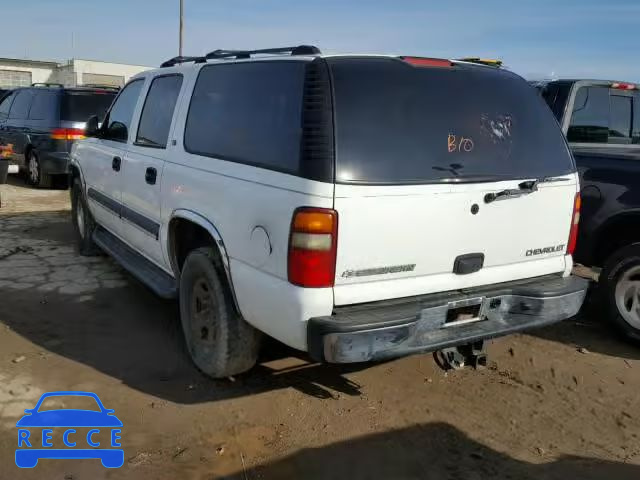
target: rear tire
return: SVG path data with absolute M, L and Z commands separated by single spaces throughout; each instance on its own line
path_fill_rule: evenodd
M 71 193 L 71 212 L 74 231 L 79 252 L 83 256 L 95 256 L 100 254 L 100 250 L 93 241 L 93 233 L 96 227 L 96 224 L 91 213 L 88 208 L 81 185 L 80 179 L 76 177 L 73 182 Z
M 600 293 L 607 318 L 625 337 L 634 342 L 640 343 L 640 242 L 622 248 L 613 253 L 606 261 L 599 282 Z
M 40 188 L 51 188 L 52 184 L 52 176 L 44 172 L 43 171 L 37 155 L 34 150 L 29 150 L 27 157 L 27 180 L 30 185 Z
M 257 363 L 261 337 L 260 332 L 246 322 L 236 310 L 232 298 L 230 289 L 214 248 L 204 247 L 193 250 L 186 258 L 180 278 L 180 292 L 179 297 L 181 321 L 188 350 L 193 361 L 198 368 L 207 375 L 214 378 L 222 378 L 242 373 L 252 368 Z

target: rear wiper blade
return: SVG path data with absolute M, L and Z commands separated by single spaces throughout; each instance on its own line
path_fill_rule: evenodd
M 508 189 L 495 193 L 487 193 L 484 198 L 485 203 L 491 203 L 495 201 L 513 198 L 517 198 L 537 191 L 539 183 L 551 183 L 556 182 L 569 181 L 570 178 L 560 176 L 556 177 L 551 176 L 547 177 L 543 177 L 536 179 L 522 182 L 518 185 L 518 189 Z
M 507 189 L 494 193 L 487 193 L 484 198 L 485 203 L 491 203 L 497 201 L 520 197 L 538 191 L 538 184 L 542 180 L 536 179 L 522 182 L 518 185 L 519 189 Z

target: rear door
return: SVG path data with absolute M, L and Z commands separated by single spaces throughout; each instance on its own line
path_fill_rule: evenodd
M 162 245 L 159 240 L 161 209 L 161 179 L 168 152 L 172 151 L 174 146 L 169 141 L 174 112 L 183 81 L 182 74 L 170 74 L 156 77 L 151 81 L 138 122 L 133 127 L 135 134 L 125 159 L 125 172 L 123 178 L 123 209 L 122 213 L 124 233 L 128 243 L 158 265 L 164 265 Z
M 492 284 L 565 271 L 569 266 L 565 257 L 577 184 L 574 165 L 558 123 L 533 88 L 514 74 L 500 69 L 462 64 L 421 66 L 390 58 L 330 58 L 334 89 L 336 168 L 335 208 L 339 216 L 338 253 L 334 294 L 337 305 L 365 302 Z M 505 190 L 520 190 L 520 183 L 551 177 L 553 181 L 540 183 L 537 191 L 515 198 L 487 202 L 487 198 Z M 455 263 L 470 257 L 483 263 L 478 271 L 465 274 Z

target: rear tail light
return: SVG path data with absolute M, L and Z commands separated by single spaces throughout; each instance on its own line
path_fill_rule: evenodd
M 578 192 L 575 197 L 572 219 L 569 238 L 567 246 L 567 254 L 573 255 L 576 247 L 578 234 L 579 222 L 580 218 L 581 198 Z
M 85 132 L 83 129 L 71 128 L 58 128 L 53 130 L 51 134 L 51 138 L 57 140 L 79 140 L 85 138 Z
M 338 218 L 336 210 L 319 208 L 303 207 L 297 209 L 294 213 L 291 225 L 288 256 L 288 279 L 290 283 L 303 287 L 317 288 L 334 286 L 336 259 Z
M 637 85 L 630 83 L 612 83 L 611 86 L 613 89 L 626 90 L 635 90 L 637 89 Z
M 455 66 L 450 60 L 442 59 L 431 58 L 417 57 L 410 57 L 404 56 L 399 58 L 412 65 L 420 67 L 440 67 L 449 68 Z

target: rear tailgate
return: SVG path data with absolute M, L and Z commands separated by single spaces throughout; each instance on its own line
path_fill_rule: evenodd
M 565 271 L 568 267 L 565 255 L 577 185 L 574 165 L 563 136 L 550 111 L 526 82 L 509 72 L 493 68 L 458 64 L 448 67 L 418 67 L 390 58 L 335 58 L 329 60 L 333 78 L 336 131 L 336 174 L 335 207 L 339 216 L 338 252 L 334 293 L 336 306 L 493 284 Z M 536 191 L 516 198 L 485 202 L 486 195 L 519 188 L 521 182 L 543 179 Z M 484 260 L 481 270 L 468 274 L 453 273 L 456 259 L 467 254 Z

